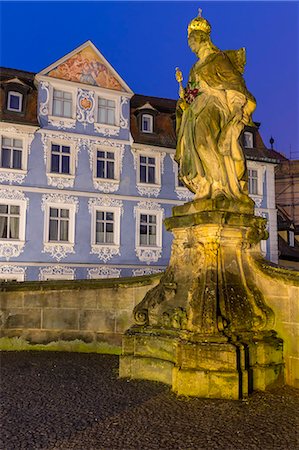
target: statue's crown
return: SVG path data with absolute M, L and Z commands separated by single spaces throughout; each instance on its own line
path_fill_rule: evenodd
M 203 10 L 199 9 L 199 15 L 190 22 L 188 26 L 188 38 L 192 31 L 197 30 L 202 31 L 208 34 L 210 34 L 211 30 L 211 26 L 207 20 L 200 16 L 202 11 Z

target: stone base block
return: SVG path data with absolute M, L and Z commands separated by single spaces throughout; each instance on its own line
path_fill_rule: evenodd
M 263 390 L 267 388 L 283 384 L 282 348 L 279 339 L 275 338 L 260 340 L 252 339 L 251 344 L 239 342 L 231 343 L 223 336 L 223 342 L 219 342 L 219 338 L 213 342 L 210 336 L 209 341 L 197 342 L 182 339 L 179 333 L 168 335 L 163 332 L 159 335 L 158 330 L 151 329 L 139 331 L 135 329 L 124 336 L 123 343 L 123 353 L 120 360 L 120 377 L 135 379 L 143 379 L 163 382 L 171 386 L 173 391 L 178 395 L 193 396 L 208 398 L 239 399 L 247 397 L 252 390 Z

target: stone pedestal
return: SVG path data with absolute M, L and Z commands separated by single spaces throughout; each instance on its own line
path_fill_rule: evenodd
M 272 330 L 273 314 L 264 301 L 262 292 L 256 288 L 252 258 L 260 256 L 259 241 L 266 238 L 265 219 L 253 216 L 253 205 L 249 197 L 247 203 L 231 203 L 221 198 L 216 201 L 194 201 L 173 209 L 173 216 L 165 220 L 165 225 L 174 235 L 170 263 L 158 286 L 149 291 L 143 300 L 134 310 L 136 324 L 127 331 L 123 339 L 123 351 L 120 363 L 120 376 L 161 381 L 172 386 L 173 391 L 180 395 L 235 399 L 243 398 L 256 389 L 262 389 L 283 383 L 282 342 Z

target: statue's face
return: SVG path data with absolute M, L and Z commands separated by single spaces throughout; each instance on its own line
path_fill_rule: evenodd
M 197 53 L 199 49 L 201 42 L 201 40 L 198 34 L 199 33 L 192 32 L 194 33 L 191 33 L 188 39 L 188 42 L 189 46 L 194 53 Z

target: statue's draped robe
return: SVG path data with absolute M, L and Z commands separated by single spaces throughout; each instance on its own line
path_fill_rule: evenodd
M 219 51 L 210 55 L 202 62 L 198 61 L 191 70 L 189 80 L 190 85 L 194 86 L 199 90 L 199 94 L 182 113 L 179 100 L 177 110 L 177 122 L 178 138 L 177 149 L 175 158 L 180 167 L 180 177 L 190 190 L 194 192 L 197 198 L 214 198 L 219 195 L 224 195 L 229 198 L 240 198 L 247 193 L 247 184 L 244 177 L 246 169 L 245 161 L 242 149 L 239 144 L 238 139 L 245 124 L 251 124 L 250 116 L 255 107 L 255 100 L 246 87 L 239 67 L 233 62 L 233 52 L 227 53 Z

